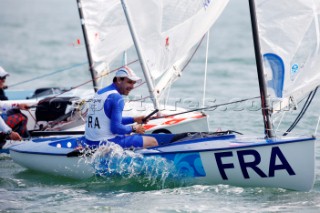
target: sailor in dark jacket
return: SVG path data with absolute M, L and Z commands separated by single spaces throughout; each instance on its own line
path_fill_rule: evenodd
M 29 137 L 29 134 L 27 130 L 27 124 L 28 118 L 19 110 L 25 110 L 29 108 L 30 107 L 26 104 L 15 104 L 12 107 L 11 104 L 5 104 L 3 101 L 0 105 L 10 105 L 9 107 L 1 107 L 2 109 L 1 108 L 2 113 L 1 116 L 8 126 L 13 130 L 19 133 L 23 138 Z M 4 89 L 8 88 L 5 84 L 6 79 L 9 75 L 9 73 L 5 71 L 1 66 L 0 69 L 0 100 L 4 101 L 8 100 L 8 98 L 5 94 Z

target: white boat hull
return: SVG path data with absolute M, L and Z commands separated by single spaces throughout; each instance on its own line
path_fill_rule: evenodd
M 69 158 L 66 156 L 59 156 L 59 157 L 52 155 L 31 155 L 27 153 L 21 153 L 12 151 L 14 152 L 10 152 L 11 157 L 13 158 L 15 162 L 24 167 L 32 170 L 50 174 L 57 175 L 79 179 L 86 179 L 94 176 L 94 170 L 92 166 L 84 161 L 84 159 L 78 158 Z
M 206 176 L 200 179 L 205 182 L 211 184 L 226 184 L 240 186 L 251 186 L 278 187 L 302 191 L 308 191 L 312 188 L 314 181 L 314 169 L 315 165 L 314 150 L 314 144 L 311 142 L 304 142 L 302 143 L 294 143 L 269 146 L 262 146 L 254 148 L 244 148 L 227 151 L 209 152 L 203 152 L 200 154 L 204 169 L 206 172 Z M 302 150 L 306 153 L 310 153 L 308 157 L 302 154 L 298 154 L 296 150 Z
M 188 131 L 198 132 L 200 131 L 205 132 L 209 132 L 208 116 L 200 112 L 190 112 L 188 113 L 165 117 L 163 118 L 150 120 L 146 126 L 145 124 L 146 133 L 151 134 L 155 132 L 162 133 L 181 133 L 188 129 Z M 84 131 L 84 127 L 87 110 L 87 106 L 81 105 L 81 107 L 77 104 L 80 100 L 76 99 L 67 108 L 65 114 L 76 108 L 72 115 L 66 119 L 59 122 L 51 121 L 37 121 L 36 111 L 37 107 L 30 108 L 28 111 L 22 110 L 22 112 L 28 119 L 27 128 L 29 131 L 42 129 L 39 127 L 47 127 L 42 131 Z M 143 105 L 138 102 L 130 102 L 126 104 L 126 108 L 123 114 L 125 116 L 131 116 L 148 115 L 154 110 L 153 103 L 143 103 Z M 92 95 L 88 90 L 76 90 L 58 97 L 66 97 L 81 96 L 83 100 L 88 100 Z M 42 99 L 31 99 L 29 100 L 19 100 L 5 101 L 9 105 L 16 103 L 23 103 L 32 106 L 37 106 Z M 167 106 L 168 109 L 161 110 L 162 115 L 168 115 L 185 112 L 185 109 L 171 106 Z
M 262 187 L 277 187 L 302 191 L 308 191 L 313 187 L 315 175 L 315 138 L 277 140 L 272 142 L 268 142 L 263 139 L 237 138 L 232 135 L 216 136 L 204 139 L 198 139 L 181 142 L 172 143 L 150 149 L 137 150 L 135 154 L 143 156 L 143 167 L 155 168 L 154 161 L 156 159 L 165 161 L 169 165 L 174 165 L 174 170 L 170 170 L 173 177 L 183 180 L 187 180 L 196 184 L 225 184 L 237 186 Z M 59 140 L 55 139 L 50 142 L 31 142 L 11 147 L 10 152 L 11 156 L 14 161 L 22 166 L 33 170 L 47 173 L 57 175 L 80 179 L 89 178 L 99 174 L 107 175 L 112 170 L 113 176 L 117 168 L 127 168 L 127 172 L 133 171 L 132 169 L 123 165 L 118 165 L 114 168 L 109 168 L 115 164 L 108 159 L 108 155 L 101 155 L 105 157 L 105 164 L 99 165 L 94 164 L 95 153 L 92 157 L 69 156 L 69 153 L 75 151 L 78 143 L 77 138 Z M 128 165 L 133 164 L 135 159 L 132 156 Z M 140 171 L 137 175 L 145 175 L 145 171 Z M 119 174 L 124 174 L 124 171 L 119 171 Z

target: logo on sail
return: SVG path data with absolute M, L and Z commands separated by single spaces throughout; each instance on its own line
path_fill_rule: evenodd
M 291 72 L 290 79 L 293 80 L 294 80 L 295 77 L 299 70 L 299 65 L 296 63 L 292 65 L 291 68 Z
M 207 9 L 212 1 L 213 0 L 204 0 L 203 3 L 204 9 Z

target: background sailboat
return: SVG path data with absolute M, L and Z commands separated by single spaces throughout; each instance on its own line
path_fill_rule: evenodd
M 145 149 L 130 151 L 117 152 L 119 147 L 115 149 L 116 156 L 111 146 L 103 146 L 90 156 L 83 147 L 88 148 L 82 138 L 71 137 L 63 138 L 33 139 L 27 143 L 10 147 L 10 153 L 14 161 L 25 167 L 48 173 L 77 178 L 86 178 L 96 175 L 104 175 L 112 177 L 132 172 L 130 165 L 136 167 L 135 156 L 139 156 L 138 168 L 154 168 L 154 161 L 159 160 L 165 164 L 162 168 L 168 168 L 166 162 L 174 168 L 169 171 L 170 175 L 178 175 L 179 180 L 187 180 L 199 184 L 227 184 L 241 186 L 277 187 L 307 191 L 313 187 L 315 175 L 315 137 L 275 137 L 271 124 L 267 100 L 266 82 L 259 39 L 259 24 L 261 20 L 255 11 L 262 6 L 258 1 L 250 0 L 249 2 L 255 48 L 261 97 L 262 112 L 265 124 L 265 135 L 252 137 L 235 135 L 231 132 L 218 132 L 206 135 L 202 133 L 181 135 L 177 134 L 153 134 L 157 139 L 160 146 Z M 139 170 L 137 175 L 145 175 L 144 171 Z M 123 7 L 128 10 L 127 6 L 123 0 Z M 79 158 L 78 165 L 73 158 Z M 126 160 L 121 159 L 122 153 Z M 120 153 L 120 161 L 118 158 Z

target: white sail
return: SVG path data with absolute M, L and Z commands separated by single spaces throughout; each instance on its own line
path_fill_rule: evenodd
M 119 0 L 107 0 L 103 1 L 99 0 L 81 0 L 83 15 L 84 13 L 85 24 L 88 36 L 91 54 L 94 62 L 99 63 L 103 62 L 108 65 L 117 57 L 133 45 L 133 43 L 122 8 Z
M 132 15 L 132 20 L 137 36 L 137 41 L 140 45 L 142 55 L 147 65 L 147 68 L 154 80 L 159 79 L 155 89 L 157 94 L 161 94 L 165 87 L 179 75 L 186 61 L 190 59 L 191 55 L 191 51 L 218 18 L 229 1 L 223 0 L 210 1 L 198 0 L 131 0 L 126 2 L 127 7 Z M 164 76 L 163 81 L 158 78 Z
M 320 22 L 319 24 L 320 0 L 256 0 L 256 4 L 258 28 L 262 55 L 264 59 L 264 68 L 268 84 L 268 93 L 272 102 L 274 112 L 290 106 L 295 105 L 305 97 L 320 84 L 320 74 L 319 70 L 320 64 L 320 56 L 319 47 L 320 41 L 319 32 Z
M 157 99 L 162 93 L 180 74 L 182 69 L 190 58 L 196 46 L 200 41 L 203 36 L 215 22 L 227 4 L 229 0 L 218 0 L 214 1 L 200 0 L 131 0 L 126 3 L 132 15 L 132 22 L 136 30 L 139 42 L 147 65 L 148 71 L 154 80 L 159 79 L 154 83 Z M 121 4 L 121 0 L 109 0 L 105 1 L 97 0 L 81 0 L 82 8 L 83 13 L 93 60 L 96 66 L 102 63 L 108 66 L 119 56 L 133 45 L 133 43 Z

